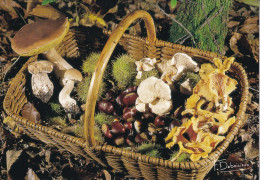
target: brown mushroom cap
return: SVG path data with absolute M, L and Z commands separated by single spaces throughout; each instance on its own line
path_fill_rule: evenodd
M 68 69 L 64 74 L 64 79 L 69 79 L 75 81 L 82 81 L 83 78 L 82 75 L 77 69 L 71 68 L 72 69 Z
M 46 60 L 41 60 L 43 61 L 39 61 L 33 62 L 28 65 L 28 69 L 29 73 L 33 74 L 44 73 L 48 73 L 52 72 L 53 68 L 53 64 L 50 62 Z
M 56 20 L 42 20 L 34 23 L 28 24 L 24 26 L 17 32 L 12 41 L 12 49 L 21 56 L 31 56 L 42 53 L 58 45 L 62 40 L 66 34 L 69 28 L 69 23 L 68 19 L 64 16 L 62 16 L 62 17 Z

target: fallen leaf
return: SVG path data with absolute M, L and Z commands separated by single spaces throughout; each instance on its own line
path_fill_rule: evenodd
M 244 148 L 245 156 L 245 157 L 249 159 L 253 159 L 258 156 L 259 156 L 259 144 L 253 141 L 253 139 L 251 139 L 246 145 Z
M 21 114 L 22 114 L 22 117 L 26 118 L 31 121 L 37 123 L 41 122 L 40 121 L 40 114 L 32 103 L 29 102 L 23 106 Z
M 247 4 L 247 5 L 259 7 L 259 0 L 235 0 L 241 3 Z
M 254 57 L 254 58 L 258 64 L 259 58 L 259 39 L 257 38 L 258 39 L 249 40 L 249 45 L 250 43 L 252 53 Z
M 234 33 L 230 40 L 230 42 L 229 42 L 231 50 L 236 54 L 242 55 L 246 55 L 251 54 L 250 50 L 250 46 L 247 38 L 245 35 L 238 33 Z
M 251 140 L 252 138 L 252 134 L 248 132 L 244 129 L 240 129 L 238 136 L 239 137 L 241 138 L 241 142 L 247 142 Z
M 26 11 L 28 15 L 34 7 L 35 8 L 37 5 L 42 3 L 42 0 L 28 0 L 27 2 L 27 6 Z
M 54 8 L 50 5 L 46 5 L 42 6 L 43 5 L 37 5 L 35 8 L 34 7 L 30 13 L 30 15 L 32 15 L 36 16 L 50 19 L 55 20 L 62 16 L 62 13 L 58 11 L 58 10 Z
M 232 28 L 239 25 L 241 23 L 237 21 L 229 21 L 228 24 L 228 28 Z
M 103 170 L 103 172 L 105 176 L 105 180 L 111 180 L 111 176 L 107 170 Z
M 33 170 L 30 168 L 28 168 L 28 170 L 27 174 L 25 178 L 25 180 L 40 180 Z
M 7 171 L 9 171 L 11 167 L 17 160 L 21 155 L 23 151 L 24 150 L 8 150 L 6 153 L 6 159 Z
M 239 28 L 239 32 L 242 33 L 258 33 L 259 32 L 259 28 L 258 24 L 245 24 L 245 26 L 244 24 L 240 30 Z
M 15 8 L 19 8 L 23 9 L 19 4 L 12 0 L 0 0 L 0 9 L 8 12 L 12 17 L 12 19 L 17 18 L 18 16 L 16 12 Z
M 244 21 L 244 25 L 247 24 L 258 24 L 259 18 L 258 16 L 256 16 L 248 18 Z

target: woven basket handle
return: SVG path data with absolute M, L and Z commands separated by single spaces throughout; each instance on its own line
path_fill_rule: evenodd
M 106 66 L 118 42 L 127 28 L 131 25 L 133 21 L 141 18 L 145 22 L 145 26 L 147 31 L 147 41 L 151 46 L 155 44 L 156 39 L 156 35 L 154 23 L 152 18 L 148 12 L 142 10 L 138 10 L 131 13 L 126 16 L 114 30 L 111 34 L 102 51 L 96 66 L 96 68 L 92 76 L 88 92 L 85 109 L 84 124 L 84 136 L 86 141 L 86 145 L 91 146 L 95 146 L 94 131 L 94 118 L 95 108 L 98 92 Z

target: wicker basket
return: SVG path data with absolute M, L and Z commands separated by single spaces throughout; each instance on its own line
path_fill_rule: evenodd
M 57 131 L 51 128 L 38 124 L 32 122 L 20 116 L 20 112 L 24 104 L 28 102 L 25 92 L 25 87 L 28 63 L 35 61 L 38 57 L 31 57 L 28 61 L 22 68 L 16 76 L 10 83 L 10 87 L 4 100 L 3 106 L 6 113 L 16 121 L 17 125 L 23 128 L 24 132 L 31 137 L 42 141 L 49 145 L 55 146 L 62 150 L 67 150 L 74 154 L 79 154 L 86 158 L 95 160 L 103 166 L 107 168 L 113 169 L 118 172 L 122 172 L 128 174 L 132 177 L 139 178 L 144 178 L 149 180 L 158 179 L 203 179 L 213 166 L 223 152 L 228 146 L 243 125 L 245 118 L 245 113 L 248 97 L 248 85 L 247 76 L 244 70 L 238 63 L 234 62 L 231 67 L 229 73 L 233 75 L 239 83 L 239 107 L 236 112 L 236 121 L 227 135 L 225 140 L 206 158 L 195 162 L 173 162 L 163 159 L 150 157 L 109 145 L 96 145 L 93 139 L 94 115 L 97 94 L 98 90 L 104 70 L 112 53 L 118 42 L 119 42 L 132 57 L 138 60 L 144 57 L 156 58 L 158 60 L 168 60 L 177 52 L 182 52 L 188 54 L 195 60 L 201 62 L 211 62 L 213 58 L 218 57 L 218 55 L 214 53 L 163 41 L 156 39 L 155 29 L 153 21 L 150 15 L 144 11 L 136 11 L 131 13 L 126 17 L 122 21 L 112 33 L 105 31 L 103 32 L 110 35 L 110 36 L 102 52 L 91 81 L 92 85 L 89 90 L 86 106 L 84 128 L 85 139 L 71 136 Z M 147 31 L 147 38 L 143 39 L 139 37 L 124 34 L 125 31 L 133 21 L 140 18 L 144 20 Z

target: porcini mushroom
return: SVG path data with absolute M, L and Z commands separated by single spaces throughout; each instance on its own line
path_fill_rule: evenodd
M 142 112 L 146 111 L 147 106 L 144 104 L 149 104 L 149 106 L 154 113 L 158 115 L 162 115 L 167 113 L 172 109 L 171 94 L 171 90 L 168 84 L 164 83 L 162 80 L 155 77 L 150 77 L 141 82 L 137 90 L 138 97 L 136 101 L 136 105 L 137 105 L 136 109 L 141 111 Z
M 141 79 L 142 73 L 142 71 L 149 71 L 155 68 L 156 61 L 155 57 L 154 59 L 148 58 L 144 58 L 140 60 L 135 62 L 136 66 L 137 66 L 136 70 L 138 71 L 136 78 L 137 79 Z
M 53 64 L 52 63 L 48 61 L 43 60 L 41 61 L 37 61 L 29 64 L 28 67 L 28 72 L 32 74 L 31 83 L 33 93 L 35 97 L 39 98 L 42 102 L 47 103 L 53 94 L 54 87 L 47 74 L 48 73 L 52 72 L 53 68 Z
M 56 51 L 54 48 L 61 42 L 68 31 L 69 27 L 69 21 L 65 16 L 61 16 L 61 17 L 55 20 L 43 20 L 23 26 L 16 34 L 12 40 L 12 46 L 13 50 L 21 56 L 31 56 L 36 55 L 42 53 L 50 61 L 54 64 L 54 71 L 56 75 L 60 80 L 60 82 L 63 86 L 67 82 L 71 85 L 75 83 L 71 81 L 64 80 L 64 75 L 66 71 L 73 68 L 70 64 L 65 61 Z M 81 76 L 79 70 L 77 75 Z M 67 91 L 67 86 L 65 91 L 64 89 L 62 92 Z M 81 79 L 83 78 L 78 78 Z
M 79 107 L 77 105 L 76 100 L 75 100 L 70 97 L 70 93 L 71 93 L 74 87 L 74 83 L 82 80 L 82 76 L 80 72 L 77 70 L 73 68 L 69 69 L 64 73 L 64 76 L 62 80 L 63 88 L 60 92 L 59 95 L 59 101 L 66 111 L 71 112 L 75 112 L 79 111 Z

